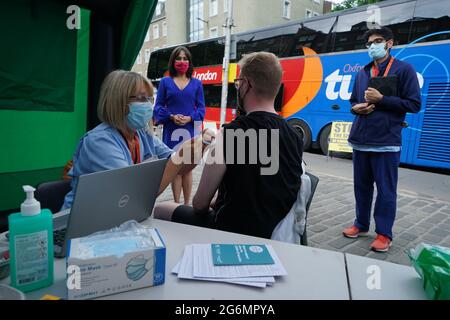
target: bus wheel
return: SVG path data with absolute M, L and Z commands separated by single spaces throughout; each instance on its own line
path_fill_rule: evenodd
M 303 138 L 303 150 L 306 151 L 310 149 L 312 142 L 312 135 L 310 130 L 308 126 L 303 120 L 296 119 L 292 119 L 288 121 L 288 124 L 292 126 L 295 130 L 299 132 Z
M 322 130 L 320 134 L 319 140 L 321 152 L 325 155 L 327 155 L 328 151 L 329 142 L 329 138 L 331 130 L 331 125 L 326 125 Z

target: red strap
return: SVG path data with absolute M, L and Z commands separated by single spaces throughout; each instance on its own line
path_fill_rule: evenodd
M 140 151 L 140 146 L 139 139 L 137 134 L 134 135 L 135 147 L 135 159 L 133 159 L 133 161 L 136 165 L 137 164 L 141 162 Z
M 393 63 L 394 59 L 392 56 L 388 64 L 384 73 L 383 77 L 386 77 L 388 75 Z
M 131 147 L 124 135 L 120 132 L 120 133 L 124 139 L 130 152 L 131 157 L 134 164 L 137 164 L 141 162 L 140 151 L 139 137 L 138 136 L 135 132 L 134 136 L 135 148 L 134 147 L 135 155 L 133 158 L 133 152 L 131 151 Z
M 383 77 L 386 77 L 388 75 L 393 63 L 394 59 L 392 56 L 389 62 L 383 75 Z M 375 64 L 374 62 L 371 71 L 371 77 L 377 77 L 379 74 L 379 70 Z

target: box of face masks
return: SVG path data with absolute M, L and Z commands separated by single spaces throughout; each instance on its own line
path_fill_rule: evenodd
M 165 280 L 165 272 L 166 250 L 164 243 L 157 229 L 147 228 L 144 234 L 116 234 L 111 237 L 104 236 L 72 239 L 69 245 L 67 257 L 67 277 L 68 299 L 78 300 L 94 298 L 118 293 L 135 289 L 163 284 Z

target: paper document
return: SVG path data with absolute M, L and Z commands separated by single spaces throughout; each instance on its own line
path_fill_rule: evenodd
M 178 278 L 195 280 L 221 282 L 263 288 L 274 285 L 275 281 L 275 276 L 280 276 L 287 275 L 287 273 L 271 245 L 264 245 L 273 261 L 273 264 L 259 265 L 223 265 L 215 266 L 213 262 L 212 249 L 212 244 L 194 244 L 186 246 L 182 258 L 172 270 L 172 273 L 177 274 Z
M 185 250 L 185 254 L 183 255 L 183 259 L 172 269 L 172 273 L 177 274 L 178 278 L 185 279 L 189 279 L 207 281 L 219 282 L 223 282 L 243 285 L 264 288 L 266 287 L 267 283 L 274 283 L 275 279 L 272 277 L 250 278 L 245 278 L 243 279 L 239 278 L 227 279 L 213 278 L 215 279 L 208 278 L 204 278 L 194 277 L 192 273 L 193 268 L 192 259 L 192 247 L 187 246 Z
M 194 267 L 193 272 L 193 277 L 216 278 L 237 278 L 271 276 L 282 276 L 287 275 L 287 273 L 272 247 L 273 246 L 267 245 L 267 248 L 275 264 L 267 265 L 242 265 L 220 266 L 214 266 L 212 258 L 211 244 L 197 244 L 193 246 L 193 263 Z

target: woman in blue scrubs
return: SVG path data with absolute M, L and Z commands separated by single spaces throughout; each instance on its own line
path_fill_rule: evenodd
M 176 154 L 158 138 L 150 134 L 152 130 L 148 128 L 153 112 L 153 86 L 147 79 L 135 72 L 118 70 L 109 74 L 105 79 L 101 88 L 98 105 L 98 116 L 102 123 L 84 135 L 78 145 L 73 157 L 73 168 L 68 172 L 72 179 L 71 185 L 72 189 L 66 196 L 62 210 L 71 208 L 79 176 L 100 171 L 119 168 L 137 164 L 150 159 L 161 159 L 171 157 L 167 163 L 160 187 L 159 193 L 163 192 L 168 185 L 177 175 L 189 172 L 194 168 L 196 164 L 186 164 L 179 161 L 172 161 L 172 155 L 176 155 L 177 159 L 181 156 L 182 150 Z M 208 139 L 204 138 L 202 148 L 190 148 L 197 142 L 194 138 L 187 142 L 180 148 L 196 152 L 203 151 Z
M 180 46 L 173 50 L 169 60 L 169 76 L 162 79 L 159 85 L 156 101 L 154 115 L 155 123 L 163 125 L 163 142 L 171 148 L 176 149 L 179 144 L 188 139 L 196 135 L 201 127 L 205 113 L 205 106 L 203 90 L 201 81 L 192 77 L 193 71 L 192 56 L 187 48 Z M 172 189 L 175 203 L 180 203 L 181 189 L 183 189 L 184 203 L 189 205 L 192 189 L 192 171 L 186 174 L 178 176 L 172 184 Z

